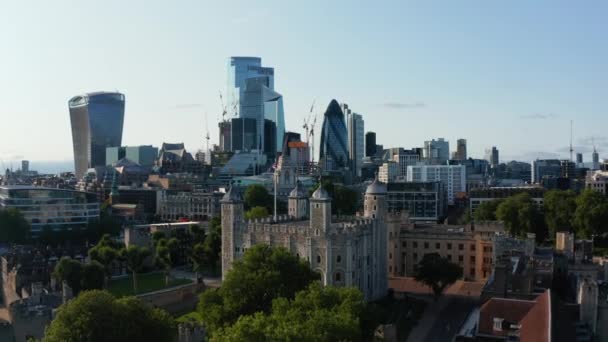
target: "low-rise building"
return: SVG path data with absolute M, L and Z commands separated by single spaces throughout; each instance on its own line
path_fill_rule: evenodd
M 523 186 L 519 187 L 495 187 L 471 189 L 469 193 L 469 205 L 471 217 L 479 205 L 484 202 L 502 199 L 524 192 L 529 193 L 531 197 L 538 205 L 541 210 L 544 203 L 544 197 L 545 189 L 537 186 Z
M 410 221 L 437 222 L 441 220 L 446 216 L 447 208 L 447 194 L 443 182 L 409 182 L 405 183 L 387 183 L 387 197 L 388 211 L 392 213 L 398 213 L 407 211 Z
M 193 220 L 207 220 L 219 214 L 220 208 L 219 202 L 223 194 L 216 192 L 212 192 L 204 190 L 184 191 L 163 190 L 160 193 L 158 205 L 158 214 L 163 221 L 176 221 L 184 219 Z
M 457 194 L 466 192 L 466 167 L 463 165 L 409 165 L 407 173 L 407 182 L 419 182 L 440 181 L 444 183 L 447 193 L 448 204 L 453 206 Z
M 421 224 L 405 224 L 389 226 L 389 273 L 393 276 L 413 276 L 417 265 L 421 261 L 425 254 L 436 253 L 452 262 L 460 265 L 463 269 L 463 279 L 474 281 L 484 281 L 489 278 L 492 271 L 493 259 L 493 236 L 504 231 L 503 223 L 495 222 L 487 222 L 464 226 L 429 225 Z
M 588 171 L 586 175 L 585 182 L 585 188 L 594 190 L 601 193 L 605 195 L 607 194 L 608 175 L 608 171 L 596 170 L 594 171 Z

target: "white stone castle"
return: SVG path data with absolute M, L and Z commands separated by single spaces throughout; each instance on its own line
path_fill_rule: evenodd
M 257 244 L 265 244 L 284 247 L 295 255 L 308 261 L 311 268 L 320 274 L 322 283 L 327 285 L 359 287 L 367 301 L 385 296 L 387 292 L 387 209 L 385 185 L 376 180 L 367 188 L 364 198 L 364 216 L 342 218 L 336 222 L 332 222 L 331 207 L 331 199 L 326 190 L 320 187 L 309 198 L 299 184 L 291 192 L 288 199 L 288 214 L 277 218 L 270 217 L 257 220 L 246 220 L 244 216 L 243 201 L 238 189 L 230 188 L 221 201 L 222 233 L 222 274 L 226 275 L 234 261 L 240 259 L 248 248 Z

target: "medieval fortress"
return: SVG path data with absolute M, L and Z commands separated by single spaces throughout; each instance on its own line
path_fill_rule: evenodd
M 323 284 L 339 286 L 353 286 L 359 288 L 367 300 L 377 299 L 385 295 L 388 287 L 387 256 L 388 228 L 390 221 L 399 219 L 387 215 L 386 186 L 376 180 L 367 188 L 364 197 L 364 216 L 332 218 L 331 210 L 332 200 L 327 191 L 320 186 L 310 198 L 298 183 L 290 193 L 288 199 L 288 215 L 247 221 L 244 216 L 243 200 L 237 189 L 233 187 L 228 190 L 221 201 L 222 233 L 222 274 L 226 275 L 235 260 L 240 259 L 249 247 L 262 243 L 285 248 L 295 255 L 308 261 L 312 269 L 319 273 Z

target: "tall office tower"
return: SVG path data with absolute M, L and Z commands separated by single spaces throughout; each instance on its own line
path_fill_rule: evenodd
M 449 159 L 449 142 L 443 139 L 442 137 L 437 140 L 425 141 L 424 143 L 423 158 L 431 164 L 437 165 L 446 164 Z
M 365 134 L 365 156 L 367 157 L 371 157 L 375 156 L 376 152 L 376 133 L 370 131 Z
M 348 143 L 350 166 L 353 171 L 353 174 L 360 178 L 361 175 L 361 167 L 364 155 L 364 121 L 361 115 L 352 112 L 348 109 L 347 120 Z
M 337 101 L 334 99 L 329 104 L 324 116 L 321 133 L 319 161 L 319 165 L 323 171 L 338 171 L 347 167 L 348 163 L 347 135 L 347 131 L 344 119 L 344 115 Z
M 81 178 L 89 168 L 105 166 L 106 147 L 121 146 L 124 117 L 125 97 L 122 93 L 104 92 L 94 92 L 76 96 L 69 100 L 69 107 L 73 141 L 75 172 L 76 177 Z
M 592 155 L 592 169 L 595 170 L 599 169 L 600 165 L 599 164 L 599 155 L 594 145 L 594 149 Z
M 231 138 L 231 122 L 229 121 L 223 121 L 218 124 L 219 128 L 219 149 L 223 152 L 232 151 Z
M 234 115 L 240 118 L 253 118 L 257 120 L 258 132 L 262 135 L 265 119 L 274 121 L 276 126 L 276 152 L 280 152 L 282 145 L 282 141 L 285 131 L 285 127 L 283 101 L 282 95 L 274 91 L 274 68 L 266 67 L 261 67 L 261 58 L 257 57 L 230 57 L 228 64 L 227 105 L 235 110 Z M 260 142 L 261 146 L 265 146 L 263 142 Z M 232 148 L 238 150 L 238 146 Z
M 581 153 L 576 153 L 576 163 L 578 167 L 582 167 L 583 165 L 583 154 Z
M 21 172 L 24 174 L 30 173 L 29 172 L 29 161 L 27 160 L 22 160 L 21 164 L 22 164 L 21 168 Z
M 458 139 L 457 142 L 457 147 L 455 157 L 456 160 L 466 160 L 467 158 L 467 143 L 466 139 Z
M 560 176 L 563 178 L 575 178 L 576 176 L 576 164 L 570 160 L 561 160 L 560 163 L 561 172 Z
M 441 181 L 445 185 L 447 193 L 448 204 L 453 205 L 459 193 L 466 193 L 466 165 L 410 165 L 408 167 L 406 180 L 409 182 L 420 182 Z
M 488 149 L 486 149 L 485 154 L 485 159 L 490 163 L 490 167 L 494 168 L 498 166 L 499 164 L 499 153 L 498 149 L 494 146 L 492 148 Z

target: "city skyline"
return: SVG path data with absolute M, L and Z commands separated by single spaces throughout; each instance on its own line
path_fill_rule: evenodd
M 276 69 L 276 87 L 284 97 L 286 131 L 302 132 L 301 125 L 316 98 L 317 130 L 327 104 L 333 97 L 363 113 L 366 131 L 378 132 L 377 143 L 389 147 L 415 147 L 432 138 L 442 137 L 451 142 L 452 152 L 459 138 L 467 139 L 468 156 L 482 159 L 484 150 L 495 145 L 501 152 L 501 161 L 515 159 L 529 162 L 537 157 L 569 158 L 569 120 L 574 119 L 574 149 L 590 162 L 593 136 L 601 156 L 608 146 L 602 127 L 608 123 L 603 113 L 608 105 L 604 97 L 607 49 L 602 43 L 604 3 L 595 2 L 583 7 L 562 2 L 496 4 L 456 5 L 432 3 L 421 5 L 391 3 L 382 8 L 322 3 L 304 8 L 293 4 L 269 3 L 252 10 L 233 5 L 184 3 L 180 6 L 149 5 L 141 15 L 139 5 L 116 2 L 103 5 L 78 4 L 64 8 L 42 3 L 35 12 L 18 3 L 3 5 L 0 27 L 6 34 L 4 48 L 12 53 L 0 56 L 0 71 L 13 82 L 0 85 L 3 94 L 10 94 L 0 104 L 1 121 L 13 124 L 0 138 L 0 160 L 15 165 L 19 159 L 39 160 L 70 161 L 73 157 L 67 101 L 75 94 L 116 89 L 130 98 L 125 109 L 123 145 L 160 145 L 164 142 L 183 142 L 191 152 L 204 147 L 205 112 L 212 143 L 218 143 L 217 120 L 222 112 L 217 90 L 226 92 L 226 61 L 232 56 L 256 56 Z M 87 24 L 74 31 L 73 19 L 95 11 L 100 15 L 87 16 Z M 35 26 L 16 25 L 26 15 Z M 267 44 L 267 31 L 282 44 Z M 44 150 L 37 145 L 40 140 L 50 141 Z M 432 28 L 424 24 L 426 20 L 436 21 Z

